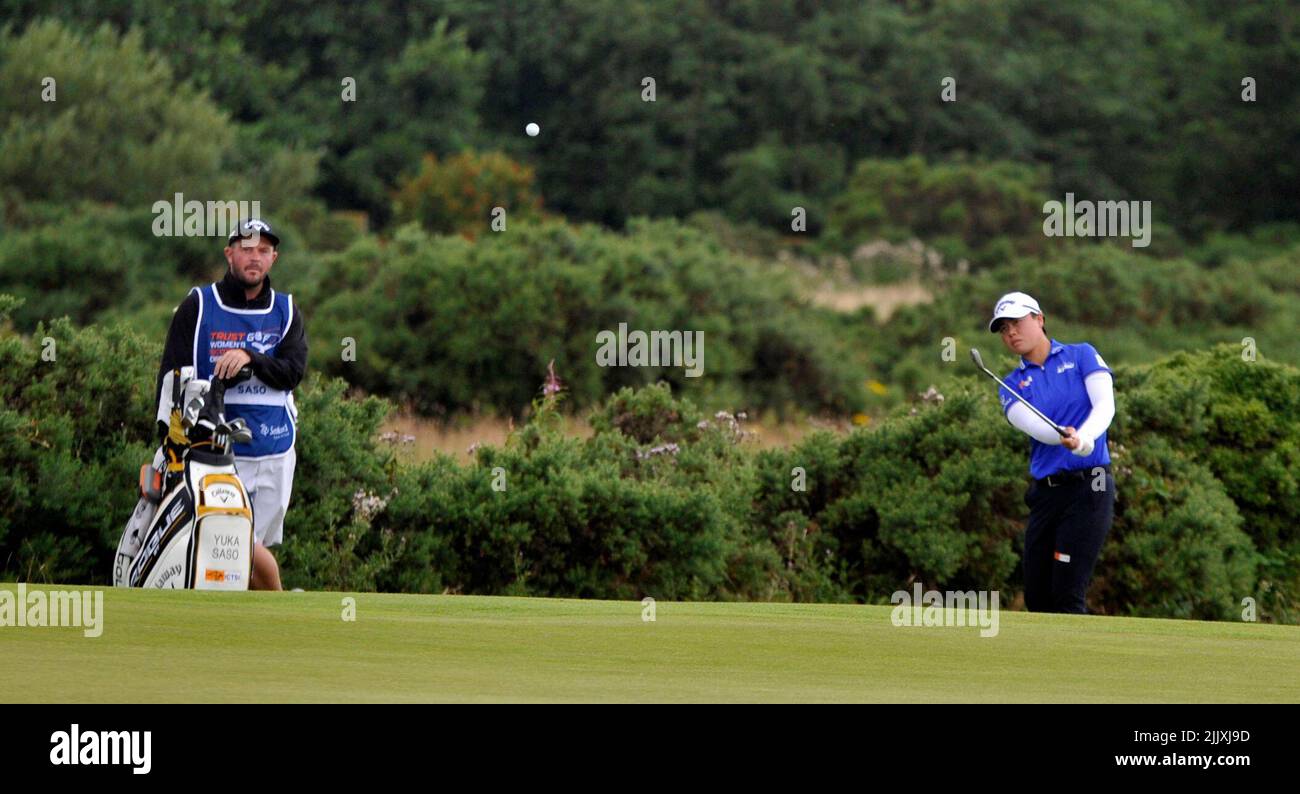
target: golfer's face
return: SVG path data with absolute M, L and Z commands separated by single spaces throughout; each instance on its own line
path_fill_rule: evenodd
M 1041 315 L 1037 316 L 1030 314 L 1018 319 L 1002 319 L 1000 326 L 1001 338 L 1008 349 L 1017 354 L 1022 356 L 1032 351 L 1039 342 L 1042 336 L 1042 322 Z
M 235 277 L 247 286 L 254 286 L 260 283 L 269 272 L 279 254 L 267 239 L 242 238 L 224 250 Z

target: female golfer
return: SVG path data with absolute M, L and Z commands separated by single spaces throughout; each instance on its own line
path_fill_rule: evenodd
M 1046 336 L 1043 313 L 1034 297 L 1018 291 L 1001 296 L 996 305 L 988 329 L 1000 335 L 1006 347 L 1021 357 L 1021 364 L 1003 379 L 1004 389 L 1016 392 L 1070 434 L 1064 437 L 1004 390 L 1000 395 L 1005 416 L 1011 424 L 1031 437 L 1030 473 L 1034 480 L 1024 498 L 1030 510 L 1024 545 L 1025 604 L 1029 611 L 1087 613 L 1085 598 L 1092 572 L 1113 519 L 1115 491 L 1105 433 L 1115 413 L 1111 370 L 1090 343 L 1064 344 Z

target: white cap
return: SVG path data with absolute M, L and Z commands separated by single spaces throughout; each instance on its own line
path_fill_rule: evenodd
M 1028 294 L 1021 292 L 1011 292 L 1002 296 L 995 305 L 992 318 L 989 323 L 989 332 L 996 332 L 996 323 L 1003 318 L 1018 319 L 1029 314 L 1042 314 L 1038 302 Z

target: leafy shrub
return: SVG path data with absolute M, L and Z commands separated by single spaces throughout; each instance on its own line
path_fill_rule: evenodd
M 30 339 L 4 329 L 8 304 L 0 307 L 0 490 L 0 576 L 42 582 L 103 582 L 108 578 L 111 552 L 135 503 L 139 465 L 151 459 L 155 400 L 152 394 L 159 350 L 127 327 L 77 329 L 66 319 L 39 325 Z
M 324 258 L 315 280 L 333 290 L 320 296 L 314 323 L 357 341 L 356 361 L 342 361 L 333 345 L 313 348 L 317 366 L 366 389 L 433 415 L 488 407 L 518 413 L 528 407 L 551 359 L 566 383 L 574 405 L 585 409 L 619 388 L 664 380 L 683 393 L 711 405 L 842 412 L 856 409 L 862 399 L 859 373 L 830 322 L 806 305 L 789 276 L 761 263 L 729 253 L 705 234 L 673 221 L 637 222 L 624 235 L 554 222 L 514 225 L 507 234 L 490 234 L 472 243 L 458 237 L 430 237 L 408 225 L 386 248 L 365 237 L 344 253 Z M 600 331 L 616 332 L 624 322 L 630 330 L 700 331 L 704 336 L 703 377 L 688 377 L 683 366 L 636 367 L 598 366 L 596 355 Z
M 537 418 L 501 448 L 481 448 L 469 469 L 458 469 L 443 457 L 415 468 L 387 509 L 387 525 L 409 538 L 408 549 L 423 545 L 391 582 L 431 589 L 439 586 L 452 591 L 613 598 L 653 597 L 669 599 L 752 598 L 763 595 L 771 559 L 748 549 L 741 517 L 749 486 L 735 436 L 725 426 L 686 427 L 680 417 L 694 415 L 694 407 L 669 400 L 664 386 L 633 393 L 624 390 L 614 400 L 647 421 L 639 427 L 667 428 L 666 435 L 627 435 L 618 424 L 605 424 L 587 441 L 567 437 L 547 417 L 555 417 L 553 401 L 540 405 Z M 682 439 L 681 445 L 664 441 L 667 436 Z
M 791 448 L 753 450 L 741 414 L 703 412 L 664 384 L 615 392 L 591 414 L 588 439 L 566 434 L 556 393 L 534 400 L 530 419 L 500 447 L 480 447 L 468 466 L 441 455 L 419 465 L 402 465 L 377 433 L 389 407 L 382 400 L 350 398 L 345 383 L 312 375 L 300 388 L 299 462 L 281 559 L 287 586 L 613 598 L 720 599 L 880 602 L 917 582 L 934 589 L 998 589 L 1010 604 L 1019 588 L 1028 442 L 1002 419 L 993 389 L 971 375 L 946 380 L 927 399 L 846 436 L 817 432 Z M 1256 598 L 1263 620 L 1300 620 L 1299 568 L 1300 371 L 1265 360 L 1245 360 L 1233 344 L 1177 355 L 1151 365 L 1117 367 L 1118 414 L 1109 434 L 1118 493 L 1116 516 L 1090 595 L 1091 608 L 1106 613 L 1231 620 L 1245 597 Z M 78 329 L 61 319 L 24 338 L 5 325 L 0 340 L 0 575 L 38 581 L 103 582 L 120 528 L 134 502 L 135 471 L 151 452 L 155 349 L 123 325 Z M 42 360 L 46 335 L 54 342 L 55 361 Z M 0 316 L 12 312 L 16 300 L 0 295 Z
M 197 89 L 174 78 L 173 70 L 161 55 L 146 50 L 139 30 L 119 36 L 107 24 L 92 34 L 80 34 L 52 21 L 36 21 L 20 34 L 7 27 L 0 34 L 0 85 L 32 87 L 24 91 L 5 91 L 0 97 L 0 182 L 30 200 L 148 203 L 181 192 L 212 199 L 225 178 L 220 167 L 234 141 L 236 133 L 228 117 Z M 47 76 L 56 76 L 57 101 L 43 102 L 40 90 Z
M 1042 210 L 1047 184 L 1047 171 L 1012 162 L 970 163 L 958 161 L 930 164 L 917 155 L 903 160 L 866 159 L 857 165 L 845 190 L 832 201 L 826 232 L 826 245 L 846 253 L 861 243 L 881 238 L 896 243 L 915 238 L 923 239 L 954 261 L 965 259 L 978 266 L 992 266 L 1015 254 L 1037 253 L 1043 249 Z
M 457 233 L 473 239 L 490 227 L 494 207 L 501 207 L 506 210 L 507 230 L 510 222 L 536 220 L 541 215 L 541 200 L 533 190 L 534 176 L 531 168 L 525 167 L 498 152 L 477 153 L 468 150 L 439 161 L 434 154 L 425 154 L 418 172 L 398 186 L 395 197 L 395 217 L 398 222 L 417 222 L 426 230 L 436 233 Z
M 345 382 L 310 373 L 294 394 L 299 411 L 296 468 L 290 506 L 286 516 L 281 564 L 285 585 L 348 590 L 374 590 L 378 576 L 384 572 L 398 550 L 391 535 L 372 531 L 371 519 L 391 492 L 397 474 L 393 450 L 376 439 L 390 407 L 379 398 L 347 399 Z

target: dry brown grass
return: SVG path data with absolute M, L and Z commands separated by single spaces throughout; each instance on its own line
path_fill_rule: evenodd
M 829 283 L 824 284 L 811 294 L 813 302 L 840 312 L 853 312 L 867 305 L 873 307 L 880 322 L 887 321 L 898 308 L 910 305 L 933 302 L 933 295 L 917 280 L 887 285 L 848 285 Z
M 493 417 L 482 417 L 447 423 L 412 415 L 399 415 L 390 418 L 381 431 L 397 433 L 399 438 L 412 437 L 410 443 L 397 443 L 398 454 L 405 462 L 418 462 L 430 459 L 437 453 L 452 455 L 462 464 L 473 460 L 469 450 L 475 444 L 499 446 L 505 443 L 513 425 L 509 420 Z M 761 421 L 742 423 L 743 428 L 753 433 L 746 442 L 762 448 L 791 446 L 818 429 L 846 433 L 851 423 L 814 419 L 805 419 L 780 422 L 767 418 Z M 571 417 L 566 420 L 566 432 L 575 437 L 584 438 L 591 436 L 593 431 L 584 419 Z

